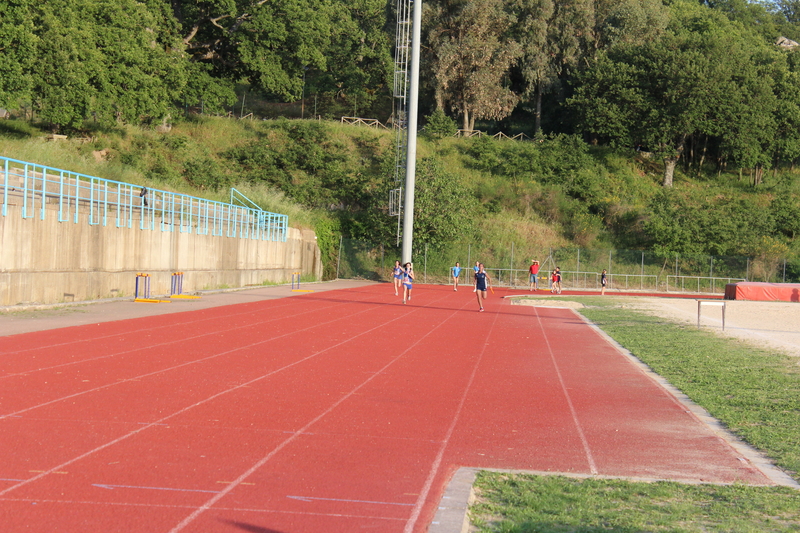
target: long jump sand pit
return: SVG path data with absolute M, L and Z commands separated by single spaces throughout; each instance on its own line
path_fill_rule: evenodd
M 721 335 L 741 339 L 762 348 L 779 350 L 791 355 L 800 357 L 800 304 L 787 302 L 726 301 L 725 327 L 722 331 L 722 306 L 702 306 L 700 314 L 700 326 L 714 331 Z M 641 298 L 630 301 L 631 306 L 676 322 L 697 325 L 698 305 L 697 299 L 660 298 Z
M 752 301 L 726 301 L 725 329 L 722 325 L 722 300 L 708 300 L 699 294 L 696 298 L 607 296 L 622 306 L 643 311 L 673 322 L 696 326 L 698 321 L 698 300 L 716 304 L 714 305 L 702 305 L 700 315 L 700 327 L 714 331 L 720 335 L 739 339 L 761 348 L 781 351 L 793 356 L 800 357 L 800 303 Z M 585 305 L 577 297 L 575 301 L 561 299 L 545 298 L 531 298 L 524 295 L 514 295 L 514 304 L 541 307 L 571 308 L 580 311 Z M 571 296 L 563 293 L 562 298 Z

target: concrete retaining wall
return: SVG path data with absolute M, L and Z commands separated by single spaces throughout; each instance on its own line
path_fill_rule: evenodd
M 275 242 L 155 230 L 139 230 L 137 221 L 132 229 L 96 225 L 90 226 L 84 214 L 78 222 L 58 222 L 56 212 L 47 212 L 45 221 L 38 216 L 23 220 L 20 206 L 9 205 L 7 217 L 0 216 L 0 306 L 86 300 L 110 297 L 133 297 L 136 273 L 143 272 L 151 275 L 151 295 L 169 295 L 172 272 L 184 272 L 183 293 L 207 289 L 288 282 L 295 271 L 319 279 L 322 272 L 321 257 L 313 231 L 305 231 L 289 228 L 287 242 Z

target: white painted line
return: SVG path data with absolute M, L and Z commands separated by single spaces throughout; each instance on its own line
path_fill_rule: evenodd
M 338 345 L 330 347 L 293 362 L 249 381 L 222 391 L 172 413 L 147 425 L 141 427 L 58 465 L 33 477 L 0 491 L 1 496 L 53 473 L 57 473 L 61 469 L 91 455 L 114 445 L 177 416 L 236 390 L 240 389 L 309 360 L 328 350 L 357 338 L 359 335 L 343 341 Z M 241 347 L 199 360 L 201 361 L 220 356 L 226 353 L 231 353 L 245 348 L 259 345 L 290 334 L 287 333 L 278 337 L 254 343 L 245 347 Z M 369 308 L 350 315 L 310 326 L 306 330 L 343 319 L 350 319 L 352 316 L 370 311 Z M 193 362 L 179 365 L 175 368 L 195 364 Z M 78 396 L 87 392 L 71 395 L 66 398 Z M 54 400 L 41 405 L 47 405 L 59 401 Z M 112 384 L 97 388 L 97 390 L 111 386 Z M 34 408 L 32 407 L 18 412 L 26 411 Z M 296 438 L 295 433 L 289 440 Z M 154 375 L 162 371 L 150 373 Z M 374 330 L 382 326 L 375 326 Z
M 478 368 L 483 358 L 489 343 L 485 342 L 472 370 L 470 377 L 467 383 L 455 413 L 430 470 L 422 490 L 418 498 L 413 511 L 404 528 L 404 533 L 412 533 L 415 525 L 420 515 L 426 499 L 432 487 L 433 482 L 442 462 L 444 453 L 448 445 L 461 414 L 466 400 L 477 373 Z M 491 326 L 486 333 L 486 338 L 489 338 L 497 321 L 499 313 L 494 313 L 494 319 Z
M 274 457 L 278 453 L 301 435 L 305 434 L 307 430 L 330 413 L 340 405 L 353 396 L 361 389 L 373 380 L 382 374 L 391 366 L 397 362 L 451 318 L 459 312 L 455 310 L 448 318 L 441 321 L 383 367 L 334 403 L 328 408 L 278 445 L 269 453 L 257 462 L 241 475 L 222 491 L 196 510 L 173 528 L 169 533 L 178 533 L 190 524 L 198 517 L 235 488 Z M 396 317 L 390 320 L 332 346 L 326 348 L 308 357 L 289 366 L 293 366 L 324 352 L 348 343 L 362 336 L 372 332 L 388 324 L 396 322 Z M 371 307 L 365 311 L 371 311 Z
M 591 474 L 597 474 L 598 472 L 594 458 L 587 439 L 581 425 L 569 393 L 564 381 L 548 338 L 547 331 L 543 324 L 537 308 L 534 308 L 542 333 L 544 339 L 558 378 L 561 387 L 567 403 L 586 455 L 590 469 Z
M 108 490 L 121 489 L 128 489 L 151 490 L 167 491 L 188 492 L 214 493 L 215 494 L 219 492 L 219 491 L 192 489 L 171 488 L 165 487 L 136 486 L 103 484 L 92 484 L 93 487 L 103 488 Z
M 407 503 L 385 502 L 364 500 L 346 499 L 327 498 L 304 496 L 299 496 L 287 495 L 287 498 L 306 502 L 317 501 L 330 501 L 350 503 L 358 503 L 373 504 L 384 505 L 407 506 L 412 506 L 415 504 Z

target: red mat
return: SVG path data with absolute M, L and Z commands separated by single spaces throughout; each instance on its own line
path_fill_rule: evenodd
M 724 299 L 729 300 L 774 301 L 796 302 L 800 302 L 800 284 L 782 283 L 746 282 L 726 284 L 725 294 Z
M 472 291 L 422 285 L 415 288 L 412 303 L 404 306 L 388 284 L 148 318 L 0 338 L 0 520 L 3 532 L 243 532 L 280 533 L 373 531 L 407 533 L 426 531 L 449 478 L 460 465 L 723 482 L 769 483 L 768 479 L 570 310 L 514 306 L 499 297 L 508 293 L 497 288 L 480 314 Z

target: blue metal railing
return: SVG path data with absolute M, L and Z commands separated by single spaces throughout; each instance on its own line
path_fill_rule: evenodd
M 95 177 L 27 162 L 1 157 L 0 185 L 2 192 L 2 215 L 7 216 L 9 204 L 21 205 L 22 218 L 40 217 L 43 221 L 48 211 L 57 211 L 58 221 L 79 223 L 81 213 L 86 215 L 88 224 L 105 226 L 112 222 L 118 227 L 133 228 L 136 223 L 141 230 L 155 230 L 158 226 L 162 231 L 188 233 L 283 242 L 287 240 L 288 216 L 262 210 L 255 205 L 234 205 L 233 201 L 229 204 L 156 189 L 145 189 L 140 186 Z

